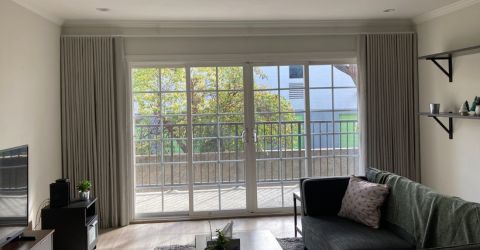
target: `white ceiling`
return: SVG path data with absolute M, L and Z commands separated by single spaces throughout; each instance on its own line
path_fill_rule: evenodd
M 60 21 L 85 20 L 151 20 L 188 21 L 192 20 L 205 21 L 261 21 L 292 20 L 355 20 L 378 19 L 398 19 L 413 18 L 421 14 L 458 2 L 463 0 L 13 0 L 18 3 L 43 15 Z M 95 8 L 110 8 L 110 12 L 99 12 Z M 397 11 L 387 13 L 382 11 L 391 8 Z

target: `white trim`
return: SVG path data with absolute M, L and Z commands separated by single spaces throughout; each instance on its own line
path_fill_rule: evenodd
M 480 0 L 461 0 L 452 4 L 430 11 L 422 14 L 413 18 L 414 24 L 418 24 L 437 18 L 451 13 L 468 7 L 480 3 Z
M 44 10 L 33 6 L 26 1 L 24 0 L 12 0 L 13 2 L 26 9 L 57 25 L 61 26 L 62 25 L 64 21 L 63 19 Z
M 177 65 L 192 64 L 206 64 L 210 63 L 214 64 L 223 63 L 261 63 L 259 64 L 270 63 L 281 64 L 285 62 L 294 63 L 314 62 L 319 63 L 323 62 L 328 63 L 339 63 L 354 62 L 356 57 L 356 51 L 345 51 L 343 52 L 331 52 L 297 53 L 283 53 L 253 54 L 222 54 L 214 55 L 210 54 L 204 55 L 134 55 L 126 56 L 128 62 L 133 65 L 138 66 L 155 66 L 159 64 Z
M 135 20 L 131 21 L 127 20 L 66 20 L 63 27 L 105 27 L 128 28 L 173 28 L 177 29 L 186 28 L 289 28 L 312 27 L 354 27 L 377 26 L 406 25 L 412 24 L 409 19 L 376 19 L 372 20 L 289 20 L 267 21 L 162 21 L 148 20 L 144 21 L 140 20 Z
M 91 20 L 66 21 L 63 27 L 62 34 L 66 36 L 91 35 L 103 35 L 133 37 L 228 37 L 251 36 L 300 36 L 323 35 L 350 35 L 367 33 L 404 32 L 414 32 L 414 27 L 413 22 L 408 19 L 392 19 L 380 20 L 348 20 L 326 21 L 217 21 L 132 21 L 113 21 Z

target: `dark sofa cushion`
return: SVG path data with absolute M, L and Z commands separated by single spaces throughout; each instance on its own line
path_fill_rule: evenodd
M 305 245 L 309 250 L 360 250 L 365 249 L 382 250 L 389 249 L 393 250 L 416 249 L 411 244 L 396 235 L 392 232 L 384 228 L 374 229 L 347 219 L 335 216 L 320 216 L 314 217 L 310 216 L 302 217 L 303 237 Z
M 301 194 L 303 202 L 302 206 L 306 215 L 313 216 L 333 215 L 337 215 L 341 207 L 342 201 L 349 182 L 350 177 L 325 177 L 323 178 L 314 178 L 303 180 L 301 187 Z

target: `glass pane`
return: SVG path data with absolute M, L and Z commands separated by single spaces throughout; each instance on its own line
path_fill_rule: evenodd
M 185 91 L 186 89 L 186 73 L 185 68 L 162 68 L 161 71 L 161 90 L 164 91 Z
M 336 115 L 336 121 L 338 129 L 340 139 L 340 143 L 339 147 L 345 149 L 358 149 L 359 144 L 358 129 L 358 116 L 357 112 L 336 112 L 335 117 Z M 344 152 L 341 154 L 356 154 L 350 151 L 348 152 Z
M 350 110 L 353 109 L 357 109 L 357 89 L 355 88 L 347 88 L 345 89 L 334 89 L 334 106 L 336 110 L 341 109 L 346 109 Z
M 159 127 L 163 128 L 163 139 L 173 139 L 177 138 L 179 139 L 181 138 L 186 139 L 187 135 L 186 134 L 187 126 L 184 124 L 183 124 L 166 123 Z
M 134 132 L 134 136 L 135 140 L 146 139 L 155 139 L 160 133 L 159 129 L 158 120 L 156 117 L 140 117 L 136 116 L 135 119 Z
M 291 134 L 302 134 L 305 132 L 304 129 L 304 113 L 284 113 L 283 115 L 282 113 L 281 133 L 284 135 Z
M 179 93 L 162 93 L 161 95 L 162 109 L 162 114 L 186 114 L 187 112 L 187 97 L 185 92 L 181 92 Z
M 219 101 L 218 106 L 219 104 L 219 113 L 243 113 L 244 105 L 244 95 L 242 90 L 242 92 L 236 91 L 223 91 L 218 93 Z
M 191 106 L 192 110 L 192 114 L 213 114 L 217 113 L 217 93 L 215 92 L 193 92 L 192 95 L 192 102 Z
M 240 185 L 239 184 L 235 185 L 222 185 L 221 192 L 221 209 L 224 210 L 231 210 L 246 209 L 246 191 L 245 184 Z
M 220 152 L 220 156 L 221 160 L 232 160 L 243 159 L 244 145 L 241 139 L 242 138 L 234 138 L 230 139 L 220 139 L 220 145 L 221 149 Z
M 255 91 L 254 94 L 254 98 L 255 112 L 258 113 L 267 113 L 278 112 L 279 110 L 279 98 L 278 91 Z
M 194 138 L 205 137 L 216 137 L 218 132 L 217 129 L 217 119 L 216 115 L 203 115 L 199 116 L 193 116 L 192 119 L 192 124 L 193 136 Z
M 216 67 L 192 67 L 191 70 L 191 79 L 192 89 L 201 91 L 206 90 L 214 90 L 217 88 L 216 75 Z
M 284 207 L 293 207 L 293 201 L 292 196 L 293 198 L 293 193 L 299 193 L 300 191 L 298 181 L 294 181 L 292 182 L 286 183 L 284 187 Z M 298 206 L 298 201 L 297 204 Z
M 304 89 L 291 89 L 287 90 L 281 90 L 280 93 L 280 111 L 283 112 L 295 112 L 304 111 L 305 109 L 305 104 Z
M 330 65 L 310 65 L 309 68 L 309 84 L 310 88 L 319 87 L 331 87 L 332 85 L 332 66 Z
M 213 163 L 207 162 L 209 163 L 194 163 L 193 166 L 194 184 L 196 185 L 205 184 L 205 185 L 217 183 L 216 164 L 217 163 Z
M 244 130 L 244 124 L 241 122 L 223 122 L 221 123 L 220 124 L 220 137 L 241 137 Z
M 132 82 L 133 92 L 148 91 L 159 91 L 159 72 L 157 68 L 134 68 L 136 69 L 132 69 Z
M 337 87 L 355 87 L 356 85 L 355 83 L 357 75 L 357 69 L 356 64 L 345 64 L 341 65 L 334 65 L 333 70 L 334 82 L 334 86 Z
M 310 92 L 310 107 L 311 111 L 327 110 L 331 110 L 332 108 L 332 90 L 330 89 L 311 89 Z
M 217 186 L 215 185 L 195 185 L 194 188 L 194 198 L 194 211 L 207 211 L 218 210 L 220 209 L 219 198 L 219 191 Z
M 160 96 L 156 93 L 135 93 L 133 97 L 133 111 L 135 115 L 139 114 L 144 115 L 156 115 L 160 113 Z
M 158 124 L 169 125 L 179 125 L 186 126 L 187 121 L 187 117 L 186 114 L 167 114 L 169 115 L 163 114 L 159 119 Z
M 254 89 L 277 89 L 279 86 L 278 71 L 278 67 L 276 66 L 261 66 L 259 67 L 253 67 L 254 81 Z
M 218 70 L 218 86 L 219 90 L 242 90 L 243 88 L 243 67 L 219 67 Z
M 280 88 L 304 88 L 304 78 L 303 65 L 291 65 L 287 66 L 280 66 Z
M 244 162 L 242 161 L 238 161 L 236 162 L 223 162 L 219 165 L 221 166 L 220 171 L 220 179 L 222 183 L 227 185 L 222 185 L 225 187 L 229 187 L 242 186 L 244 189 L 245 179 L 245 173 Z M 236 198 L 245 198 L 240 196 Z
M 218 160 L 218 144 L 217 139 L 193 139 L 193 161 L 197 162 L 206 161 L 214 161 Z
M 271 208 L 282 207 L 282 188 L 281 183 L 266 183 L 260 182 L 258 183 L 257 184 L 257 204 L 259 208 Z

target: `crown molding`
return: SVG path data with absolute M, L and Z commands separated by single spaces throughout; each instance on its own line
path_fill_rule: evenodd
M 63 26 L 62 35 L 111 35 L 141 37 L 145 36 L 168 37 L 195 37 L 228 36 L 255 36 L 322 35 L 351 34 L 385 32 L 413 32 L 413 24 L 411 20 L 405 19 L 391 20 L 349 20 L 327 21 L 113 21 L 99 20 L 66 21 Z
M 372 20 L 290 20 L 268 21 L 199 21 L 193 20 L 189 21 L 147 20 L 144 21 L 140 20 L 66 20 L 63 25 L 65 27 L 105 27 L 128 28 L 278 28 L 313 27 L 354 27 L 377 26 L 406 25 L 413 24 L 409 19 L 374 19 Z
M 33 6 L 26 1 L 24 0 L 12 0 L 12 1 L 26 9 L 40 16 L 57 25 L 62 26 L 62 25 L 64 21 L 63 19 L 56 16 L 44 10 L 37 7 Z
M 451 13 L 471 6 L 480 3 L 480 0 L 461 0 L 452 4 L 430 11 L 422 14 L 413 18 L 413 23 L 418 24 L 437 18 Z

